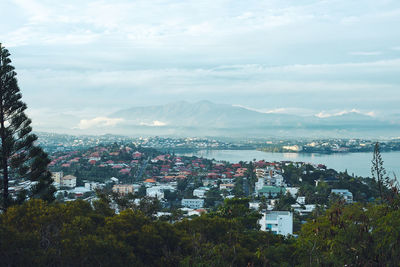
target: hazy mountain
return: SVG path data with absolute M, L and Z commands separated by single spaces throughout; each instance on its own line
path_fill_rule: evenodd
M 345 137 L 366 136 L 393 136 L 400 130 L 400 125 L 356 112 L 351 112 L 322 118 L 315 116 L 300 116 L 285 114 L 263 113 L 236 106 L 221 104 L 217 104 L 207 101 L 201 101 L 196 103 L 178 102 L 164 105 L 154 106 L 134 107 L 113 113 L 110 117 L 123 119 L 123 123 L 119 124 L 118 129 L 126 134 L 177 135 L 181 136 L 190 135 L 259 137 L 264 136 L 341 136 Z

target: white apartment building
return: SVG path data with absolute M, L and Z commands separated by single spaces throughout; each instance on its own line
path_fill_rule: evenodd
M 275 234 L 286 235 L 292 235 L 293 233 L 293 213 L 288 211 L 267 211 L 262 213 L 262 217 L 259 221 L 260 226 L 262 231 L 270 231 Z
M 188 208 L 195 209 L 203 208 L 204 206 L 204 199 L 182 199 L 181 201 L 181 205 Z
M 68 176 L 64 176 L 61 178 L 60 185 L 61 187 L 65 187 L 74 188 L 76 187 L 76 180 L 77 178 L 75 176 L 71 175 L 66 175 Z

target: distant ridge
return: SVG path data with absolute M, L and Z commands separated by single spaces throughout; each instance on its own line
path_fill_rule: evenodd
M 145 132 L 156 135 L 178 135 L 182 136 L 194 134 L 208 136 L 247 136 L 252 137 L 271 136 L 327 136 L 331 137 L 344 136 L 367 136 L 371 134 L 389 134 L 400 130 L 400 125 L 356 112 L 352 112 L 324 117 L 310 116 L 300 116 L 287 114 L 269 113 L 264 113 L 248 109 L 243 107 L 224 104 L 218 104 L 204 100 L 193 103 L 182 101 L 161 105 L 133 107 L 128 109 L 124 109 L 111 114 L 110 117 L 123 119 L 123 123 L 119 125 L 122 135 L 134 131 Z

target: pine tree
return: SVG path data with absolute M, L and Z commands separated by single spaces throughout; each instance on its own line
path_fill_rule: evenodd
M 386 171 L 383 166 L 383 161 L 380 152 L 379 142 L 376 142 L 373 155 L 372 164 L 371 170 L 372 176 L 377 182 L 380 195 L 382 201 L 384 198 L 384 183 L 387 178 L 386 173 Z
M 16 78 L 16 74 L 9 58 L 10 54 L 7 49 L 2 48 L 0 43 L 0 143 L 0 175 L 2 182 L 2 209 L 5 210 L 13 203 L 8 190 L 9 184 L 9 179 L 29 180 L 33 182 L 32 186 L 28 192 L 28 196 L 32 198 L 41 198 L 50 201 L 54 199 L 53 193 L 55 189 L 52 185 L 51 173 L 46 169 L 49 162 L 47 154 L 39 147 L 34 144 L 37 139 L 36 135 L 32 134 L 31 121 L 25 114 L 27 107 L 25 103 L 21 101 L 22 96 Z M 16 200 L 23 201 L 26 197 L 22 191 Z

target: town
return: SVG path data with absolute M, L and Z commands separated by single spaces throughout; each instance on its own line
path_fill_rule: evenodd
M 57 151 L 50 154 L 51 161 L 49 167 L 52 172 L 53 183 L 57 190 L 55 196 L 58 202 L 66 202 L 81 199 L 91 202 L 97 200 L 100 193 L 110 198 L 110 206 L 118 213 L 124 209 L 141 205 L 153 205 L 149 216 L 173 222 L 185 218 L 189 218 L 214 210 L 223 203 L 224 199 L 241 198 L 249 198 L 249 207 L 260 212 L 263 217 L 259 220 L 260 230 L 268 230 L 278 234 L 287 235 L 295 234 L 316 209 L 323 209 L 334 199 L 342 198 L 345 203 L 372 201 L 376 195 L 370 190 L 372 180 L 359 177 L 353 177 L 345 173 L 339 173 L 322 165 L 315 165 L 303 162 L 267 162 L 263 160 L 258 161 L 233 163 L 202 158 L 180 156 L 133 144 L 113 144 L 98 145 L 87 149 L 79 150 Z M 10 190 L 15 198 L 19 191 L 28 189 L 34 182 L 12 180 Z
M 400 138 L 394 138 L 382 140 L 352 139 L 328 138 L 330 139 L 301 139 L 297 138 L 293 140 L 287 139 L 247 139 L 241 140 L 225 138 L 189 137 L 182 138 L 174 137 L 132 137 L 112 135 L 106 135 L 92 136 L 88 135 L 80 136 L 39 132 L 37 133 L 39 137 L 38 144 L 50 153 L 61 151 L 70 151 L 89 148 L 100 144 L 127 143 L 131 143 L 139 147 L 152 148 L 166 152 L 192 152 L 202 150 L 259 150 L 269 152 L 319 153 L 340 153 L 363 152 L 372 152 L 376 141 L 380 142 L 382 151 L 400 151 Z

